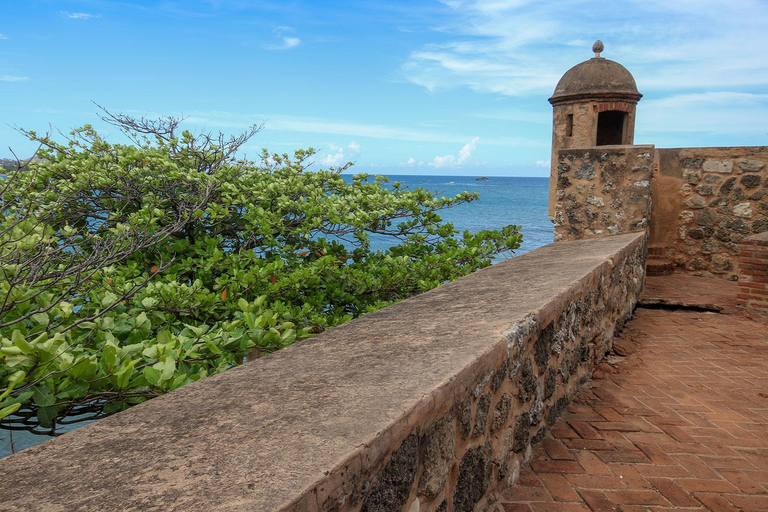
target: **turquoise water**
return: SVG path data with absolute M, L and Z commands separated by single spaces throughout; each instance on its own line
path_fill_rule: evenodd
M 548 178 L 492 177 L 487 181 L 478 181 L 473 177 L 441 176 L 407 176 L 387 175 L 390 179 L 410 188 L 423 188 L 438 192 L 444 196 L 453 196 L 464 191 L 476 192 L 480 194 L 480 200 L 441 212 L 443 219 L 452 223 L 460 231 L 468 230 L 473 232 L 490 229 L 499 229 L 510 224 L 520 225 L 523 236 L 523 245 L 512 254 L 504 254 L 500 259 L 522 254 L 552 242 L 553 238 L 553 227 L 547 216 Z M 37 435 L 24 431 L 9 432 L 0 428 L 0 458 L 46 440 L 50 437 Z M 58 433 L 63 433 L 83 425 L 85 423 L 57 426 Z M 385 248 L 387 242 L 371 239 L 375 248 Z
M 553 238 L 553 227 L 547 216 L 548 178 L 516 177 L 491 177 L 486 181 L 479 181 L 474 177 L 448 176 L 409 176 L 387 175 L 393 181 L 397 181 L 410 188 L 422 188 L 438 192 L 443 196 L 452 196 L 465 191 L 480 193 L 480 200 L 441 212 L 443 219 L 452 223 L 460 231 L 468 230 L 472 232 L 490 229 L 499 229 L 511 223 L 522 227 L 523 244 L 513 255 L 519 255 L 552 242 Z

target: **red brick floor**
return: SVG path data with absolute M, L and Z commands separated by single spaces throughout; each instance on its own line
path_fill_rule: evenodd
M 617 351 L 627 357 L 612 356 L 595 373 L 591 386 L 581 392 L 544 441 L 535 448 L 530 465 L 524 468 L 516 485 L 504 491 L 495 510 L 508 512 L 571 511 L 660 511 L 665 510 L 768 511 L 768 324 L 765 317 L 746 315 L 731 307 L 720 313 L 640 309 L 617 341 Z M 664 276 L 648 279 L 654 294 L 664 294 Z M 678 280 L 667 281 L 676 298 L 685 301 Z M 701 298 L 692 282 L 689 290 L 694 298 Z

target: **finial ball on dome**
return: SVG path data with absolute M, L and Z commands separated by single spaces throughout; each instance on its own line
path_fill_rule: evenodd
M 604 45 L 601 40 L 597 40 L 593 45 L 591 50 L 595 53 L 595 57 L 598 58 L 600 57 L 600 53 L 605 50 L 604 49 Z

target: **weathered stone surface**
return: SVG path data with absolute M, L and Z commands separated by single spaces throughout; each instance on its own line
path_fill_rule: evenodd
M 423 471 L 419 481 L 418 494 L 434 499 L 443 489 L 453 466 L 455 441 L 455 422 L 451 419 L 445 418 L 436 422 L 427 434 L 422 442 L 423 448 L 422 461 Z
M 491 428 L 491 432 L 496 432 L 504 426 L 508 418 L 512 404 L 512 400 L 510 396 L 506 394 L 504 394 L 495 406 L 492 417 Z
M 448 504 L 446 500 L 445 500 L 437 507 L 436 512 L 447 512 L 447 506 Z
M 694 196 L 685 201 L 686 206 L 692 209 L 700 209 L 706 207 L 707 203 L 705 199 L 699 196 Z
M 720 254 L 717 254 L 712 257 L 710 266 L 709 270 L 714 273 L 724 273 L 733 269 L 734 267 L 733 263 L 730 258 Z
M 702 253 L 706 255 L 719 253 L 721 249 L 721 245 L 715 240 L 707 240 L 701 247 Z
M 720 195 L 724 195 L 729 194 L 732 190 L 736 182 L 736 177 L 732 177 L 728 179 L 721 185 L 719 192 Z
M 753 222 L 752 227 L 752 232 L 757 234 L 758 233 L 762 233 L 768 230 L 768 218 L 763 218 Z
M 704 177 L 704 181 L 709 184 L 718 184 L 720 183 L 724 180 L 721 176 L 713 174 L 709 174 Z
M 585 162 L 578 168 L 574 172 L 574 177 L 578 179 L 591 180 L 595 178 L 596 174 L 594 164 L 590 162 Z
M 542 371 L 546 367 L 550 357 L 551 346 L 554 342 L 554 323 L 550 322 L 540 333 L 537 338 L 534 345 L 535 355 L 535 359 L 540 371 Z
M 528 357 L 523 365 L 518 384 L 518 398 L 522 401 L 528 401 L 536 389 L 536 384 L 532 361 L 530 357 Z
M 739 162 L 738 166 L 745 172 L 757 172 L 766 167 L 764 163 L 752 160 L 743 160 L 745 161 Z
M 683 169 L 683 178 L 687 183 L 692 184 L 698 184 L 701 180 L 702 174 L 701 176 L 701 171 L 697 171 L 688 169 Z
M 752 174 L 748 174 L 742 176 L 740 180 L 740 184 L 744 186 L 745 188 L 749 189 L 754 188 L 760 185 L 762 178 L 760 175 Z
M 733 257 L 735 253 L 734 244 L 754 229 L 753 223 L 767 217 L 768 201 L 764 201 L 768 194 L 768 147 L 658 149 L 655 153 L 659 166 L 654 181 L 653 209 L 650 221 L 651 245 L 661 250 L 679 266 L 702 275 L 727 279 L 736 279 L 738 275 L 738 260 Z M 701 160 L 701 167 L 686 167 L 682 164 L 685 159 Z M 711 259 L 718 255 L 731 261 L 734 267 L 723 272 L 724 266 L 722 258 Z M 696 196 L 705 200 L 710 211 L 702 213 L 705 209 Z M 701 179 L 696 184 L 697 176 L 701 172 Z M 708 235 L 703 229 L 712 229 Z M 758 222 L 757 228 L 761 229 L 762 223 Z
M 751 218 L 753 213 L 752 206 L 748 201 L 744 203 L 740 203 L 734 206 L 733 210 L 733 214 L 739 217 L 747 218 Z
M 698 158 L 686 158 L 681 161 L 681 166 L 685 168 L 700 168 L 702 165 L 702 160 Z
M 597 148 L 562 150 L 557 154 L 561 162 L 572 161 L 573 177 L 581 181 L 574 184 L 559 183 L 559 193 L 553 195 L 558 198 L 555 207 L 555 241 L 568 240 L 598 236 L 614 236 L 620 233 L 644 230 L 648 224 L 651 176 L 653 172 L 652 161 L 653 146 L 623 146 L 609 149 Z
M 484 394 L 478 400 L 476 409 L 474 426 L 472 436 L 478 436 L 484 433 L 487 427 L 488 421 L 488 414 L 490 409 L 491 399 L 491 394 Z
M 506 378 L 509 370 L 510 364 L 510 358 L 505 359 L 500 368 L 494 375 L 492 381 L 491 390 L 495 393 L 500 387 Z
M 567 407 L 571 400 L 570 396 L 566 394 L 566 395 L 560 397 L 554 405 L 549 409 L 547 417 L 547 421 L 549 426 L 553 426 L 557 419 Z
M 555 390 L 557 382 L 557 372 L 551 368 L 547 370 L 547 376 L 545 384 L 545 389 L 544 396 L 545 400 L 549 400 L 552 396 Z
M 697 225 L 702 226 L 714 226 L 718 220 L 718 216 L 716 212 L 711 208 L 705 208 L 699 212 L 696 216 L 695 221 Z
M 470 435 L 472 427 L 472 401 L 470 397 L 468 397 L 458 405 L 458 414 L 461 431 L 462 440 L 464 440 Z
M 513 437 L 514 435 L 513 452 L 522 452 L 527 446 L 530 435 L 531 419 L 529 413 L 522 413 L 515 423 L 514 432 Z
M 419 437 L 415 433 L 409 435 L 398 449 L 393 453 L 392 457 L 374 483 L 372 488 L 362 507 L 362 512 L 387 512 L 395 510 L 401 510 L 405 505 L 418 468 L 419 456 Z
M 485 445 L 468 449 L 461 461 L 453 502 L 455 512 L 472 512 L 476 503 L 480 500 L 487 490 L 490 481 L 491 465 L 491 451 L 490 442 Z
M 719 160 L 709 159 L 704 161 L 702 168 L 704 172 L 722 173 L 725 174 L 732 173 L 733 169 L 733 162 L 729 160 Z

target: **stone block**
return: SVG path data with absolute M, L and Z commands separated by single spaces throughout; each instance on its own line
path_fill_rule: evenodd
M 733 214 L 739 217 L 746 218 L 751 218 L 753 214 L 752 205 L 748 202 L 743 202 L 745 203 L 740 203 L 733 207 Z
M 753 160 L 748 159 L 743 161 L 739 162 L 738 166 L 742 169 L 743 172 L 757 172 L 761 170 L 765 165 L 764 163 Z
M 748 189 L 755 188 L 759 186 L 762 180 L 762 176 L 754 174 L 746 174 L 741 177 L 740 182 L 741 185 Z
M 453 465 L 456 432 L 455 431 L 455 422 L 451 419 L 445 418 L 436 422 L 427 433 L 422 442 L 423 448 L 422 461 L 423 471 L 419 481 L 418 494 L 431 498 L 438 496 L 445 486 Z
M 733 162 L 730 160 L 722 160 L 708 159 L 703 162 L 702 167 L 704 172 L 714 173 L 729 174 L 733 172 Z

